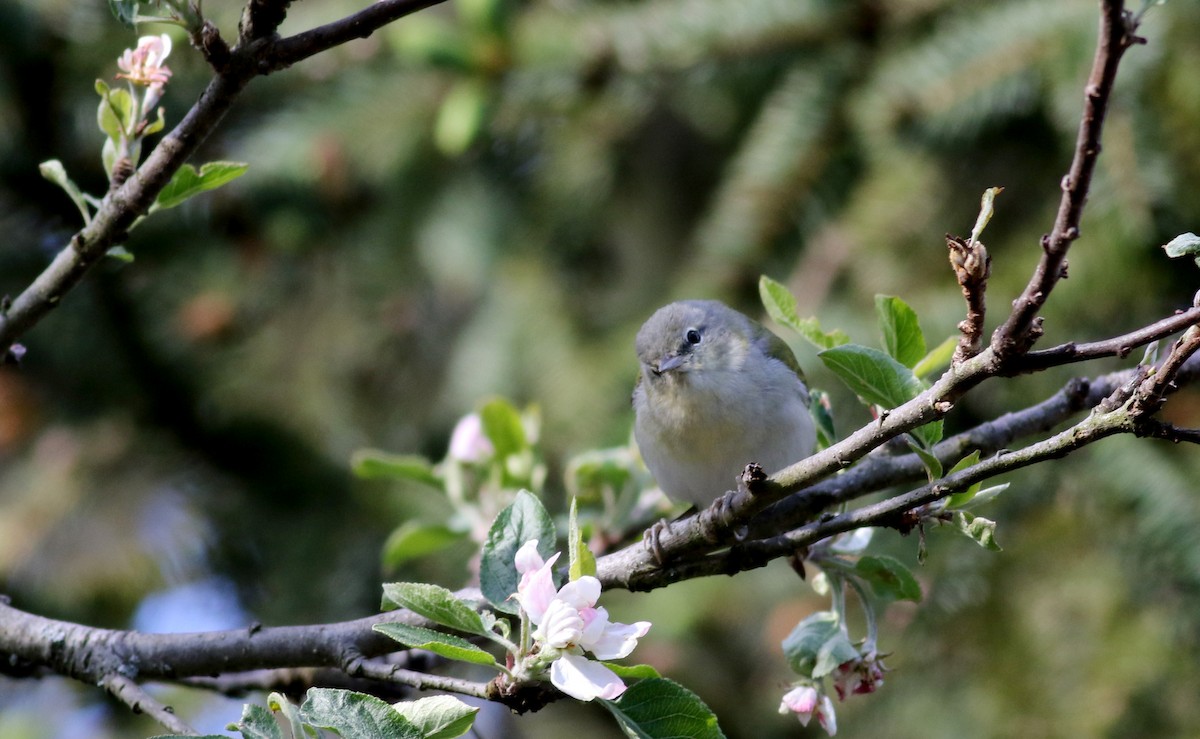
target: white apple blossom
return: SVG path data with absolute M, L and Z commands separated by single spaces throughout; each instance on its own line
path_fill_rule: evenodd
M 780 714 L 794 713 L 802 725 L 806 726 L 814 715 L 830 737 L 837 734 L 836 717 L 832 700 L 811 685 L 798 685 L 783 696 L 779 709 Z
M 539 663 L 550 662 L 550 682 L 561 691 L 579 700 L 589 701 L 595 698 L 614 699 L 623 693 L 626 686 L 614 672 L 599 662 L 588 658 L 584 653 L 591 653 L 597 660 L 618 659 L 629 655 L 636 646 L 637 640 L 647 633 L 652 624 L 644 621 L 628 624 L 610 622 L 606 608 L 595 606 L 602 589 L 596 577 L 583 576 L 556 589 L 552 569 L 560 553 L 544 561 L 537 551 L 537 540 L 531 540 L 521 547 L 515 557 L 516 568 L 521 577 L 516 598 L 531 622 L 537 627 L 532 634 Z

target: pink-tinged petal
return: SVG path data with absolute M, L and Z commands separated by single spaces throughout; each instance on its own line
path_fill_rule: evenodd
M 646 621 L 642 621 L 631 624 L 609 622 L 598 639 L 581 645 L 600 659 L 619 659 L 628 656 L 637 645 L 637 641 L 648 633 L 652 623 Z
M 601 584 L 597 578 L 590 576 L 583 576 L 576 580 L 566 583 L 558 592 L 558 598 L 568 603 L 579 610 L 594 607 L 601 593 Z
M 551 683 L 565 694 L 582 701 L 590 701 L 595 698 L 614 699 L 620 696 L 625 690 L 626 686 L 616 674 L 602 664 L 577 655 L 565 654 L 554 662 L 551 667 Z
M 816 715 L 819 723 L 831 737 L 836 735 L 837 731 L 836 717 L 833 703 L 829 696 L 823 695 L 817 709 Z
M 534 571 L 541 568 L 545 563 L 537 549 L 539 540 L 535 539 L 527 542 L 519 549 L 515 556 L 515 565 L 517 572 L 523 575 L 528 572 Z
M 783 696 L 778 712 L 785 714 L 789 712 L 795 713 L 802 725 L 807 726 L 818 704 L 819 695 L 817 690 L 811 686 L 797 686 Z
M 481 463 L 494 456 L 494 447 L 484 431 L 480 415 L 473 413 L 460 419 L 453 430 L 449 446 L 448 454 L 450 458 L 473 464 Z
M 578 612 L 568 604 L 556 599 L 551 601 L 545 611 L 541 623 L 533 634 L 534 639 L 539 642 L 559 649 L 563 649 L 578 643 L 583 627 L 583 622 Z
M 540 625 L 547 607 L 556 597 L 556 589 L 553 577 L 552 567 L 561 553 L 556 553 L 538 569 L 524 574 L 518 586 L 517 600 L 534 624 Z
M 584 625 L 580 643 L 585 648 L 601 639 L 605 630 L 609 625 L 607 610 L 602 607 L 595 608 L 584 608 L 579 611 Z

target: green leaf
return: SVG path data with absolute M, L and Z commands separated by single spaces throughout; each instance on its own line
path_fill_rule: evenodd
M 135 261 L 135 256 L 122 245 L 118 245 L 110 248 L 105 252 L 105 256 L 112 258 L 120 262 L 127 264 L 131 263 Z
M 481 408 L 480 415 L 485 434 L 492 443 L 497 459 L 502 459 L 527 449 L 528 443 L 520 413 L 511 403 L 503 399 L 498 398 L 490 401 Z
M 849 343 L 849 336 L 839 330 L 827 333 L 822 331 L 817 318 L 800 318 L 797 313 L 797 307 L 795 298 L 784 285 L 764 275 L 760 278 L 759 287 L 760 298 L 768 313 L 775 322 L 794 330 L 819 349 L 828 349 Z
M 470 706 L 458 699 L 447 695 L 439 695 L 393 704 L 393 708 L 421 731 L 425 739 L 453 739 L 468 732 L 472 727 L 479 708 Z
M 148 136 L 156 133 L 162 130 L 165 126 L 165 112 L 164 108 L 160 106 L 157 110 L 157 115 L 155 120 L 147 125 L 142 131 L 141 136 Z
M 312 688 L 308 692 L 300 711 L 305 721 L 315 727 L 336 731 L 343 737 L 368 737 L 384 739 L 423 739 L 422 731 L 406 719 L 387 703 L 373 696 L 346 690 L 323 688 Z
M 840 632 L 836 614 L 830 611 L 820 611 L 810 615 L 797 624 L 782 643 L 782 650 L 793 672 L 803 676 L 812 676 L 821 647 Z
M 585 451 L 573 457 L 568 461 L 565 475 L 568 491 L 574 498 L 589 501 L 601 500 L 606 491 L 620 492 L 630 480 L 634 463 L 633 455 L 628 446 Z
M 433 584 L 400 582 L 383 584 L 383 607 L 387 609 L 396 607 L 405 608 L 436 623 L 459 631 L 480 635 L 489 634 L 477 612 L 447 589 Z
M 571 504 L 568 529 L 569 562 L 569 579 L 573 581 L 585 576 L 595 576 L 597 570 L 595 557 L 584 541 L 578 525 L 577 514 L 577 501 L 573 498 Z
M 124 26 L 131 29 L 135 27 L 134 20 L 138 14 L 138 8 L 140 3 L 136 0 L 107 0 L 110 10 L 115 18 Z
M 920 587 L 910 570 L 901 562 L 889 556 L 875 555 L 861 556 L 855 566 L 855 572 L 863 580 L 869 584 L 873 593 L 881 599 L 889 601 L 909 600 L 915 602 L 920 602 L 922 595 Z
M 419 521 L 407 521 L 392 532 L 383 545 L 381 559 L 385 568 L 395 569 L 408 561 L 436 553 L 467 539 L 467 533 L 441 524 L 425 524 Z
M 483 544 L 480 569 L 480 584 L 483 595 L 498 609 L 508 613 L 517 613 L 517 604 L 508 598 L 515 593 L 519 579 L 515 567 L 515 555 L 518 549 L 530 540 L 538 540 L 538 551 L 544 559 L 554 555 L 556 543 L 556 531 L 552 519 L 538 498 L 528 491 L 523 490 L 518 492 L 515 500 L 496 517 Z
M 248 169 L 249 164 L 236 162 L 216 161 L 204 164 L 198 171 L 191 164 L 185 164 L 177 170 L 170 181 L 158 195 L 149 212 L 163 210 L 177 206 L 194 196 L 203 192 L 217 188 L 243 175 Z
M 134 124 L 134 101 L 128 90 L 122 87 L 110 89 L 105 85 L 97 111 L 97 123 L 100 130 L 104 133 L 115 143 L 128 136 Z M 97 84 L 97 92 L 101 90 L 100 84 Z
M 852 391 L 869 403 L 888 409 L 896 408 L 920 394 L 925 388 L 924 384 L 910 369 L 888 355 L 876 349 L 853 344 L 849 344 L 821 351 L 818 356 Z M 942 435 L 942 422 L 938 420 L 911 431 L 928 449 L 939 441 Z
M 853 645 L 844 631 L 838 629 L 818 650 L 815 664 L 812 671 L 812 678 L 819 678 L 833 673 L 841 664 L 861 657 L 858 651 Z
M 942 476 L 943 466 L 940 461 L 936 456 L 919 445 L 910 441 L 909 446 L 912 450 L 921 460 L 926 469 L 928 478 L 931 481 L 938 479 Z
M 661 677 L 660 673 L 652 666 L 643 664 L 637 665 L 627 665 L 603 661 L 601 663 L 612 671 L 623 680 L 640 680 Z
M 949 365 L 958 342 L 958 336 L 949 336 L 923 358 L 912 368 L 915 375 L 921 378 L 927 377 Z
M 351 469 L 356 476 L 365 479 L 383 479 L 416 481 L 444 491 L 444 480 L 434 472 L 433 465 L 426 459 L 418 455 L 398 455 L 374 449 L 360 449 L 353 453 L 351 460 Z
M 981 483 L 975 483 L 963 491 L 958 492 L 951 495 L 946 499 L 946 507 L 951 508 L 960 507 L 975 497 L 981 487 Z M 951 469 L 948 475 L 952 475 L 970 467 L 979 462 L 981 457 L 980 449 L 975 451 L 959 460 Z
M 409 648 L 426 650 L 453 660 L 495 667 L 500 667 L 492 655 L 464 639 L 425 628 L 396 622 L 374 624 L 373 630 L 384 634 Z
M 992 187 L 985 190 L 981 198 L 981 208 L 971 234 L 970 242 L 973 243 L 977 242 L 981 234 L 994 214 L 994 198 L 1003 191 L 1004 187 Z
M 958 510 L 955 514 L 954 521 L 960 531 L 986 549 L 998 552 L 1003 550 L 995 539 L 996 523 L 986 518 L 974 516 L 969 513 Z
M 926 344 L 916 312 L 902 299 L 893 296 L 877 295 L 875 299 L 876 309 L 883 338 L 884 346 L 888 354 L 905 366 L 910 368 L 914 367 L 926 355 Z
M 626 735 L 638 739 L 719 739 L 724 737 L 714 713 L 699 697 L 679 684 L 664 678 L 652 678 L 635 684 L 625 691 L 617 701 L 600 700 L 601 704 L 611 712 Z
M 60 160 L 52 159 L 39 164 L 39 171 L 44 178 L 62 188 L 74 203 L 82 215 L 85 224 L 90 223 L 90 212 L 84 194 L 67 174 L 64 166 Z
M 1003 483 L 998 485 L 988 487 L 981 490 L 969 501 L 961 506 L 964 509 L 969 509 L 973 510 L 982 506 L 1009 488 L 1010 483 Z
M 240 721 L 235 724 L 230 724 L 226 729 L 239 731 L 245 739 L 283 739 L 287 736 L 293 736 L 295 733 L 285 735 L 282 728 L 277 722 L 270 710 L 256 704 L 245 704 Z
M 1200 266 L 1200 236 L 1190 232 L 1179 235 L 1163 246 L 1168 257 L 1175 258 L 1190 255 L 1196 258 L 1196 264 Z

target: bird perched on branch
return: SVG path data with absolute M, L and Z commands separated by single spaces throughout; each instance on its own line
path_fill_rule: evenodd
M 642 457 L 664 493 L 674 499 L 705 507 L 731 488 L 747 463 L 757 462 L 769 475 L 811 454 L 815 443 L 815 427 L 808 408 L 808 393 L 800 366 L 787 344 L 760 324 L 719 302 L 710 300 L 687 300 L 660 307 L 641 327 L 635 343 L 641 371 L 632 397 L 636 415 L 634 433 Z

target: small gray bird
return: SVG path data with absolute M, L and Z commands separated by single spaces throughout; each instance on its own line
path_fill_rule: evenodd
M 643 459 L 666 495 L 704 507 L 735 486 L 735 479 L 749 462 L 757 462 L 769 475 L 811 454 L 815 443 L 815 427 L 808 409 L 808 394 L 799 365 L 787 344 L 759 323 L 715 300 L 691 300 L 672 303 L 659 309 L 642 326 L 635 341 L 641 372 L 632 397 L 636 415 L 634 434 Z

